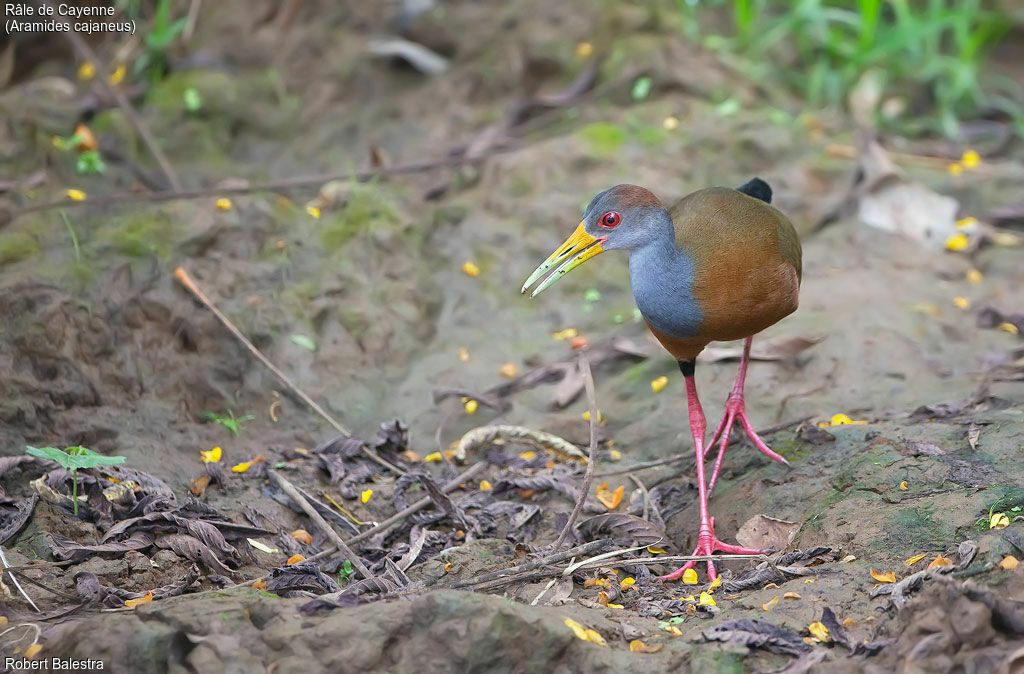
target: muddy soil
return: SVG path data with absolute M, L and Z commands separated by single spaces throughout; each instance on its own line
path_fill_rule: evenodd
M 44 656 L 102 659 L 108 670 L 130 672 L 371 671 L 1022 671 L 1024 567 L 1004 568 L 1006 557 L 1024 558 L 1024 340 L 990 315 L 1024 313 L 1024 266 L 1019 245 L 985 245 L 954 253 L 865 226 L 841 203 L 852 193 L 858 162 L 833 150 L 857 144 L 852 123 L 840 113 L 765 106 L 754 86 L 685 40 L 670 3 L 527 2 L 505 6 L 455 1 L 411 18 L 390 4 L 297 3 L 293 16 L 267 3 L 205 3 L 190 45 L 173 54 L 171 74 L 146 89 L 136 105 L 186 187 L 233 186 L 330 171 L 401 165 L 477 143 L 485 160 L 406 175 L 240 194 L 223 210 L 210 198 L 92 205 L 90 199 L 162 179 L 158 168 L 118 107 L 100 107 L 88 122 L 109 156 L 106 176 L 82 178 L 49 138 L 70 133 L 87 90 L 64 51 L 42 57 L 1 95 L 0 148 L 16 181 L 43 170 L 40 184 L 0 194 L 5 215 L 80 188 L 90 196 L 76 207 L 33 211 L 0 221 L 0 458 L 21 455 L 26 446 L 89 446 L 167 484 L 180 506 L 193 496 L 238 524 L 266 528 L 262 552 L 238 538 L 236 568 L 214 573 L 207 565 L 185 594 L 128 608 L 79 607 L 79 574 L 139 595 L 181 579 L 196 559 L 155 545 L 56 565 L 62 540 L 97 545 L 105 529 L 44 498 L 4 548 L 10 564 L 43 586 L 21 583 L 47 617 L 40 621 L 6 576 L 1 611 L 11 623 L 38 622 Z M 325 493 L 362 524 L 337 524 L 346 538 L 424 495 L 374 464 L 334 484 L 309 451 L 338 434 L 263 366 L 172 275 L 180 265 L 254 344 L 356 437 L 369 442 L 393 418 L 408 424 L 407 456 L 382 450 L 390 461 L 445 482 L 456 475 L 446 461 L 424 461 L 478 426 L 501 423 L 548 431 L 586 448 L 585 395 L 556 406 L 558 382 L 543 382 L 502 397 L 485 393 L 530 369 L 576 359 L 564 330 L 574 329 L 596 349 L 626 339 L 633 354 L 594 367 L 601 421 L 597 483 L 625 489 L 619 512 L 642 512 L 645 492 L 658 491 L 666 554 L 691 552 L 698 518 L 693 458 L 626 473 L 629 465 L 692 452 L 679 370 L 636 319 L 625 259 L 610 253 L 586 265 L 531 302 L 517 292 L 526 275 L 571 231 L 590 196 L 614 183 L 638 183 L 669 199 L 707 185 L 739 185 L 755 174 L 766 179 L 803 237 L 801 309 L 754 341 L 802 337 L 818 341 L 806 349 L 753 363 L 747 381 L 747 413 L 790 466 L 773 463 L 735 435 L 711 504 L 719 536 L 729 542 L 758 513 L 798 524 L 786 551 L 823 550 L 804 562 L 803 574 L 734 590 L 710 587 L 715 607 L 649 608 L 708 587 L 659 582 L 673 564 L 594 569 L 590 578 L 636 578 L 636 587 L 601 597 L 608 585 L 547 586 L 552 575 L 472 593 L 450 585 L 514 565 L 555 538 L 573 503 L 558 490 L 508 488 L 502 499 L 541 508 L 520 527 L 503 523 L 482 535 L 449 520 L 423 520 L 431 535 L 406 574 L 426 588 L 335 608 L 249 586 L 297 552 L 309 557 L 330 544 L 265 475 L 268 465 L 317 497 Z M 978 217 L 1019 203 L 1024 157 L 1017 143 L 976 170 L 953 176 L 942 163 L 901 163 L 910 179 L 959 201 L 958 217 Z M 520 130 L 501 153 L 484 141 L 520 101 L 565 90 L 589 65 L 583 42 L 607 50 L 592 91 Z M 480 479 L 497 485 L 510 469 L 583 475 L 578 464 L 512 444 L 475 449 L 466 461 L 492 460 L 483 474 L 451 493 L 454 502 L 485 499 Z M 430 78 L 401 61 L 370 56 L 366 35 L 398 31 L 451 59 L 446 73 Z M 710 424 L 717 421 L 736 372 L 735 356 L 699 363 L 696 379 Z M 3 502 L 39 493 L 30 482 L 54 466 L 26 462 L 0 474 Z M 406 526 L 393 540 L 368 539 L 356 550 L 380 566 L 409 552 L 419 532 Z M 793 637 L 789 650 L 748 645 L 732 620 L 756 619 Z M 907 578 L 940 556 L 951 561 L 897 602 L 874 577 Z M 811 639 L 827 607 L 845 630 L 844 638 Z M 199 452 L 221 447 L 223 468 L 203 491 L 194 480 L 211 474 Z M 22 654 L 33 638 L 14 632 L 0 637 L 4 655 Z M 733 580 L 758 566 L 759 560 L 730 560 L 720 565 Z M 237 435 L 205 416 L 230 412 L 246 419 Z M 630 86 L 642 74 L 653 79 L 652 95 L 634 102 Z M 202 92 L 203 108 L 191 114 L 180 103 L 190 86 Z M 578 638 L 566 619 L 599 632 L 605 646 Z M 301 527 L 314 533 L 308 546 L 287 536 Z M 323 565 L 335 580 L 343 559 L 334 554 Z M 859 423 L 818 428 L 840 413 Z M 1003 512 L 1010 525 L 993 529 L 990 514 Z M 256 469 L 230 471 L 260 456 Z M 470 415 L 462 397 L 481 401 Z M 631 652 L 635 640 L 656 652 Z

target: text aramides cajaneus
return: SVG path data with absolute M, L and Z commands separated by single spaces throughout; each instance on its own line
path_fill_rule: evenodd
M 590 202 L 576 231 L 525 281 L 523 292 L 554 268 L 530 296 L 535 296 L 580 264 L 609 249 L 628 250 L 630 276 L 636 304 L 655 337 L 675 358 L 685 378 L 690 426 L 695 443 L 700 521 L 695 555 L 710 555 L 717 551 L 736 554 L 757 554 L 762 552 L 724 543 L 715 536 L 714 519 L 709 516 L 708 501 L 718 476 L 734 422 L 738 420 L 755 446 L 772 459 L 787 463 L 758 437 L 744 411 L 744 383 L 753 336 L 797 310 L 801 271 L 801 247 L 794 227 L 784 215 L 769 204 L 772 192 L 765 182 L 756 177 L 738 189 L 715 187 L 699 190 L 683 198 L 667 209 L 651 191 L 634 185 L 618 185 L 599 194 Z M 709 444 L 705 446 L 706 423 L 694 382 L 695 359 L 709 342 L 734 340 L 745 338 L 739 371 L 722 420 Z M 719 450 L 709 483 L 705 482 L 704 462 L 707 452 L 720 441 Z M 663 579 L 675 580 L 696 563 L 691 561 Z M 716 577 L 714 564 L 707 562 L 709 580 Z

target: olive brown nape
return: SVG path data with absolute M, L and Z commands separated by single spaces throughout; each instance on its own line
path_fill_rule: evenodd
M 534 291 L 534 296 L 581 263 L 604 250 L 608 237 L 594 236 L 586 228 L 599 234 L 631 219 L 625 212 L 636 205 L 653 209 L 672 226 L 637 228 L 631 234 L 629 248 L 631 280 L 636 301 L 656 338 L 677 358 L 686 383 L 687 404 L 697 460 L 700 522 L 694 555 L 712 555 L 715 551 L 736 554 L 759 554 L 763 552 L 721 542 L 714 534 L 714 518 L 709 515 L 708 502 L 718 478 L 734 422 L 738 421 L 755 447 L 774 460 L 787 464 L 784 458 L 770 449 L 756 434 L 745 412 L 744 387 L 753 335 L 782 319 L 797 308 L 801 268 L 801 249 L 795 229 L 784 215 L 769 205 L 773 193 L 767 182 L 755 177 L 737 189 L 707 188 L 686 196 L 667 211 L 650 191 L 633 185 L 619 185 L 596 196 L 575 233 L 528 278 L 523 292 L 556 264 L 561 265 Z M 694 359 L 709 341 L 745 338 L 737 379 L 726 403 L 726 411 L 709 444 L 705 445 L 706 422 L 694 382 Z M 715 443 L 720 446 L 709 484 L 705 480 L 704 461 Z M 662 579 L 676 580 L 697 563 L 692 561 Z M 713 562 L 707 560 L 708 578 L 713 581 L 717 575 Z M 674 245 L 667 245 L 663 238 L 675 236 Z

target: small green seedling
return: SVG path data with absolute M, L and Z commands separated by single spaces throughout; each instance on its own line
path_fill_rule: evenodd
M 244 422 L 255 419 L 251 414 L 236 418 L 231 410 L 229 409 L 226 417 L 210 412 L 204 413 L 204 418 L 222 425 L 231 432 L 234 436 L 239 437 Z
M 73 492 L 72 496 L 74 516 L 78 516 L 77 481 L 77 470 L 82 469 L 88 469 L 103 465 L 115 465 L 124 463 L 125 456 L 106 456 L 80 446 L 74 446 L 61 450 L 54 447 L 49 447 L 38 448 L 27 445 L 26 450 L 27 454 L 56 462 L 71 472 L 73 484 Z
M 338 572 L 339 584 L 345 584 L 354 573 L 354 568 L 350 560 L 346 560 L 341 568 Z

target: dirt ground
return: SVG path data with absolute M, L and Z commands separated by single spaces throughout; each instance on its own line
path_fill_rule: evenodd
M 957 200 L 956 218 L 975 217 L 964 252 L 870 227 L 858 220 L 858 135 L 841 113 L 766 106 L 753 85 L 680 36 L 670 3 L 525 2 L 506 5 L 451 1 L 417 16 L 392 3 L 297 3 L 293 16 L 271 2 L 205 3 L 194 34 L 172 61 L 173 71 L 134 101 L 186 188 L 234 187 L 326 172 L 395 167 L 458 152 L 480 160 L 411 173 L 234 194 L 226 211 L 209 198 L 91 203 L 105 194 L 141 191 L 161 173 L 119 106 L 103 103 L 87 117 L 109 162 L 105 177 L 83 177 L 49 139 L 70 133 L 83 107 L 95 106 L 63 47 L 38 43 L 0 98 L 0 145 L 7 181 L 43 174 L 31 187 L 5 185 L 0 202 L 0 526 L 35 495 L 30 517 L 2 546 L 40 617 L 5 576 L 0 612 L 11 625 L 37 624 L 42 657 L 100 658 L 108 670 L 130 672 L 505 671 L 1024 672 L 1024 565 L 1006 569 L 1024 553 L 1024 272 L 1018 231 L 992 215 L 1019 206 L 1024 157 L 1019 142 L 982 152 L 982 165 L 959 176 L 918 156 L 958 158 L 964 147 L 881 138 L 908 181 Z M 692 551 L 698 518 L 694 463 L 679 370 L 636 319 L 624 255 L 605 254 L 532 301 L 518 294 L 523 280 L 573 228 L 590 196 L 620 181 L 644 185 L 667 200 L 707 185 L 739 185 L 755 174 L 767 180 L 803 238 L 801 309 L 754 340 L 772 348 L 747 377 L 747 413 L 791 466 L 773 463 L 735 435 L 711 504 L 719 537 L 729 542 L 758 513 L 795 524 L 772 562 L 727 560 L 724 585 L 669 583 L 656 579 L 679 564 L 629 561 Z M 553 433 L 586 449 L 590 432 L 567 328 L 588 339 L 601 417 L 596 483 L 625 489 L 617 512 L 646 517 L 665 537 L 657 543 L 592 524 L 572 544 L 615 538 L 584 557 L 639 541 L 638 551 L 551 585 L 568 558 L 536 576 L 497 586 L 467 582 L 545 554 L 565 521 L 583 470 L 575 461 L 512 442 L 483 444 L 460 465 L 425 460 L 479 426 L 505 423 Z M 310 557 L 331 544 L 267 474 L 271 468 L 311 495 L 343 506 L 329 517 L 345 539 L 425 496 L 417 472 L 443 484 L 481 460 L 484 471 L 451 492 L 451 514 L 434 505 L 353 547 L 388 587 L 355 587 L 337 553 L 288 571 L 292 554 Z M 330 415 L 411 477 L 398 479 L 350 445 L 320 446 L 338 433 L 257 361 L 172 275 L 181 266 L 243 333 Z M 27 446 L 82 446 L 127 458 L 123 466 L 83 474 L 83 516 L 71 513 L 67 477 L 45 462 L 15 460 Z M 736 345 L 715 344 L 697 370 L 698 387 L 713 428 L 736 374 Z M 371 56 L 366 36 L 399 32 L 451 60 L 445 74 L 426 76 L 402 60 Z M 103 504 L 110 478 L 135 481 L 156 506 Z M 133 549 L 68 550 L 131 538 L 112 529 L 129 512 L 149 528 Z M 1 654 L 19 656 L 33 641 L 34 629 L 0 631 Z M 72 207 L 18 211 L 62 196 L 71 187 L 90 195 Z M 203 415 L 228 412 L 247 419 L 237 435 Z M 202 110 L 189 114 L 179 103 L 190 86 L 203 93 Z M 640 75 L 653 78 L 651 96 L 634 102 L 630 88 Z M 570 94 L 596 56 L 601 56 L 592 88 Z M 630 466 L 678 455 L 684 460 L 630 471 Z M 151 591 L 155 600 L 130 609 L 123 602 Z M 679 599 L 709 590 L 714 606 Z M 391 562 L 404 567 L 408 587 L 397 587 Z M 217 446 L 223 459 L 205 465 L 200 453 Z M 288 535 L 299 527 L 313 534 L 308 544 Z M 582 518 L 606 511 L 593 497 Z M 858 423 L 827 425 L 839 413 Z

